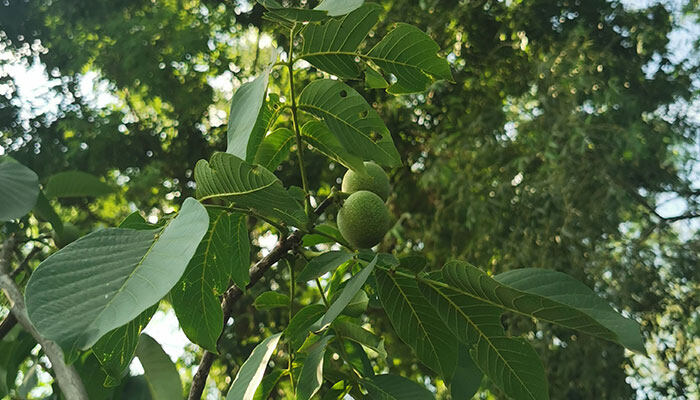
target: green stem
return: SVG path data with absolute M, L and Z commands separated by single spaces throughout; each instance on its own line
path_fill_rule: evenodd
M 287 65 L 289 72 L 289 81 L 291 101 L 292 118 L 295 135 L 298 161 L 302 179 L 302 184 L 305 195 L 305 209 L 307 216 L 311 217 L 311 208 L 309 187 L 303 157 L 303 141 L 301 136 L 297 113 L 296 95 L 295 92 L 293 64 L 294 64 L 293 54 L 294 36 L 294 27 L 290 32 L 290 38 L 288 60 Z
M 290 323 L 294 315 L 293 308 L 295 292 L 295 280 L 294 263 L 287 260 L 289 266 L 290 276 L 290 289 L 289 318 Z M 292 391 L 294 392 L 294 382 L 292 372 L 292 368 L 294 357 L 294 353 L 292 347 L 291 342 L 288 342 L 288 352 L 289 350 L 288 366 L 290 383 Z

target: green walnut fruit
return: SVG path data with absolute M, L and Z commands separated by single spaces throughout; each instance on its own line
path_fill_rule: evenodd
M 337 216 L 337 222 L 338 228 L 342 236 L 352 245 L 358 248 L 370 248 L 380 242 L 388 230 L 390 226 L 391 219 L 388 210 L 383 201 L 377 194 L 369 191 L 361 190 L 352 194 L 346 199 Z
M 79 230 L 76 226 L 69 222 L 63 223 L 63 230 L 60 234 L 54 231 L 54 242 L 58 248 L 62 248 L 66 246 L 79 238 L 81 235 Z
M 366 175 L 360 174 L 349 169 L 344 176 L 342 182 L 342 191 L 348 193 L 354 193 L 363 190 L 369 191 L 375 193 L 385 201 L 387 200 L 390 190 L 389 177 L 380 166 L 373 162 L 365 162 Z

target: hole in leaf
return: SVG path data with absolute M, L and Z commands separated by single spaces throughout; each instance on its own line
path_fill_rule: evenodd
M 374 131 L 370 132 L 369 136 L 372 141 L 376 143 L 382 139 L 382 135 Z
M 359 113 L 360 118 L 366 118 L 368 115 L 368 110 L 365 110 Z
M 343 98 L 347 97 L 347 91 L 343 90 L 341 90 L 339 94 L 341 95 L 339 96 Z

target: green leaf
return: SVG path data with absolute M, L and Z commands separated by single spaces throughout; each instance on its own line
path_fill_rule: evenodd
M 38 195 L 36 203 L 33 210 L 34 215 L 39 219 L 44 220 L 50 223 L 53 229 L 60 235 L 63 231 L 63 223 L 53 207 L 43 193 L 40 191 Z
M 538 356 L 527 341 L 520 338 L 505 337 L 505 333 L 500 321 L 501 309 L 490 304 L 464 294 L 457 290 L 430 280 L 419 280 L 419 286 L 425 297 L 452 332 L 464 343 L 473 346 L 471 354 L 474 361 L 490 379 L 510 397 L 534 400 L 548 399 L 547 384 L 544 368 Z
M 434 400 L 435 396 L 423 386 L 415 382 L 400 376 L 387 374 L 376 375 L 362 381 L 371 398 L 375 400 Z
M 96 357 L 90 352 L 84 352 L 77 355 L 72 365 L 74 366 L 80 377 L 85 387 L 87 394 L 87 398 L 91 400 L 115 400 L 115 391 L 123 392 L 123 388 L 121 389 L 113 387 L 107 387 L 102 383 L 108 380 L 108 377 L 100 366 Z M 144 387 L 146 396 L 140 397 L 136 396 L 118 397 L 116 398 L 141 399 L 145 399 L 152 400 L 147 385 L 144 379 Z M 63 400 L 63 397 L 58 398 Z
M 467 400 L 472 399 L 480 387 L 483 376 L 482 372 L 472 359 L 469 353 L 469 348 L 465 345 L 461 345 L 459 351 L 459 355 L 457 367 L 454 374 L 450 379 L 450 392 L 454 400 Z
M 288 295 L 272 291 L 268 291 L 260 294 L 254 301 L 254 306 L 259 310 L 268 310 L 276 308 L 285 308 L 289 307 L 290 299 Z
M 442 269 L 447 282 L 466 294 L 492 303 L 507 310 L 526 315 L 586 333 L 600 338 L 619 343 L 631 350 L 644 353 L 644 348 L 638 324 L 619 315 L 603 300 L 583 284 L 563 273 L 540 269 L 524 269 L 512 271 L 502 274 L 496 279 L 491 278 L 478 268 L 463 262 L 455 262 L 447 263 Z
M 15 387 L 15 382 L 20 366 L 30 355 L 31 351 L 37 344 L 33 337 L 19 326 L 14 326 L 0 342 L 0 399 L 8 394 L 11 389 Z
M 114 188 L 103 182 L 97 177 L 91 174 L 80 171 L 65 171 L 53 175 L 48 178 L 44 191 L 47 197 L 52 198 L 98 197 L 109 194 L 114 192 Z
M 363 376 L 371 376 L 375 374 L 370 360 L 365 350 L 361 345 L 354 341 L 346 340 L 337 340 L 329 345 L 329 348 L 339 354 L 343 354 L 343 359 L 347 362 Z M 336 371 L 328 371 L 329 375 Z M 343 375 L 338 375 L 339 377 Z
M 361 70 L 357 64 L 355 51 L 365 38 L 373 26 L 377 23 L 381 7 L 375 4 L 368 4 L 356 9 L 340 19 L 332 19 L 320 24 L 308 24 L 302 32 L 303 40 L 303 47 L 299 56 L 321 70 L 345 79 L 358 78 Z M 323 7 L 335 7 L 335 11 L 341 11 L 338 4 L 334 5 L 325 0 L 316 9 Z M 352 1 L 341 0 L 343 6 L 353 7 Z
M 144 375 L 140 375 L 136 376 L 130 376 L 125 379 L 124 384 L 121 389 L 121 395 L 120 399 L 139 400 L 152 400 L 152 398 L 148 384 Z M 92 400 L 92 397 L 89 398 Z
M 328 272 L 332 271 L 340 265 L 353 258 L 353 255 L 344 251 L 329 251 L 312 259 L 299 274 L 297 278 L 297 282 L 305 282 L 313 280 L 320 277 Z
M 194 343 L 212 352 L 217 353 L 217 341 L 223 329 L 223 313 L 219 298 L 227 289 L 231 279 L 241 288 L 245 288 L 249 281 L 250 247 L 245 215 L 235 213 L 230 213 L 220 209 L 207 209 L 210 221 L 209 229 L 200 243 L 181 279 L 171 291 L 172 304 L 184 333 Z
M 103 229 L 84 236 L 55 253 L 41 263 L 31 276 L 25 292 L 28 314 L 38 331 L 45 337 L 55 341 L 66 351 L 89 348 L 106 333 L 129 322 L 168 293 L 182 275 L 198 244 L 208 229 L 208 216 L 203 206 L 194 199 L 187 198 L 177 217 L 173 218 L 163 229 L 147 230 L 137 230 L 118 228 Z
M 145 375 L 153 400 L 175 400 L 183 398 L 183 392 L 182 385 L 179 374 L 175 365 L 170 358 L 163 350 L 158 342 L 148 335 L 141 333 L 136 352 L 138 358 L 143 367 Z
M 226 152 L 236 156 L 247 161 L 252 161 L 265 134 L 265 130 L 259 129 L 256 131 L 254 128 L 261 115 L 265 100 L 270 70 L 268 69 L 252 81 L 244 83 L 237 89 L 232 98 L 229 116 L 227 132 L 227 148 Z
M 590 288 L 566 274 L 556 271 L 534 268 L 526 268 L 506 272 L 495 276 L 493 280 L 530 295 L 526 301 L 520 293 L 512 292 L 513 299 L 508 301 L 512 306 L 539 319 L 548 321 L 602 338 L 616 342 L 631 350 L 644 354 L 645 350 L 643 341 L 638 323 L 622 316 L 613 310 L 607 302 L 595 294 Z M 536 302 L 537 308 L 533 309 L 521 303 Z M 590 326 L 590 319 L 596 320 L 598 326 Z M 576 321 L 571 320 L 575 315 Z M 585 314 L 588 318 L 580 315 Z
M 241 159 L 233 155 L 225 153 L 215 153 L 209 162 L 200 159 L 196 165 L 194 174 L 197 185 L 196 194 L 202 200 L 217 198 L 233 202 L 236 206 L 251 209 L 265 216 L 283 221 L 296 226 L 304 226 L 306 222 L 306 216 L 302 206 L 290 195 L 276 176 L 271 172 L 260 166 L 248 164 Z
M 159 307 L 155 304 L 147 309 L 133 320 L 126 324 L 107 333 L 92 346 L 92 350 L 100 365 L 107 375 L 105 386 L 113 386 L 117 385 L 132 361 L 139 341 L 139 336 Z
M 384 166 L 393 167 L 401 165 L 400 157 L 394 145 L 389 131 L 377 113 L 356 90 L 338 81 L 327 79 L 320 79 L 312 82 L 304 88 L 299 97 L 299 107 L 323 120 L 331 131 L 337 138 L 345 150 L 352 154 L 367 160 L 372 160 Z
M 323 233 L 323 235 L 317 233 L 304 235 L 302 242 L 302 246 L 308 247 L 323 243 L 345 243 L 344 239 L 338 230 L 336 226 L 329 223 L 323 223 L 316 226 L 315 230 Z
M 329 307 L 321 322 L 321 330 L 326 327 L 337 318 L 354 298 L 361 289 L 377 263 L 377 257 L 358 273 L 351 278 L 349 280 L 338 297 Z
M 360 7 L 364 2 L 364 0 L 323 0 L 318 6 L 313 9 L 318 10 L 327 11 L 329 16 L 338 16 L 346 14 L 351 12 Z
M 354 155 L 345 150 L 336 137 L 331 132 L 326 124 L 317 120 L 312 120 L 303 125 L 301 129 L 301 134 L 304 138 L 304 140 L 320 152 L 332 160 L 337 162 L 344 166 L 357 172 L 364 173 L 365 167 L 362 158 Z
M 259 385 L 252 400 L 265 400 L 269 399 L 274 388 L 277 384 L 280 379 L 285 373 L 285 371 L 280 369 L 275 369 L 265 376 L 264 376 Z
M 384 345 L 384 339 L 356 324 L 346 317 L 342 317 L 334 321 L 332 325 L 333 329 L 338 336 L 354 341 L 370 349 L 378 354 L 383 359 L 387 357 L 387 354 Z
M 390 85 L 381 74 L 373 68 L 368 65 L 365 70 L 365 84 L 366 88 L 371 89 L 382 89 L 386 88 Z
M 325 313 L 326 309 L 324 305 L 320 304 L 313 304 L 305 307 L 298 311 L 293 317 L 285 330 L 284 334 L 291 344 L 293 349 L 297 349 L 302 345 L 310 331 L 310 329 Z
M 388 92 L 398 94 L 421 92 L 425 90 L 432 81 L 429 75 L 439 79 L 453 80 L 449 65 L 446 60 L 437 56 L 440 47 L 426 34 L 414 26 L 404 23 L 400 23 L 364 56 L 377 64 L 384 72 L 393 74 L 398 80 L 388 88 Z
M 296 400 L 307 400 L 311 399 L 321 386 L 323 379 L 323 360 L 328 342 L 334 337 L 331 334 L 322 338 L 308 348 L 308 354 L 304 361 L 296 390 Z
M 0 197 L 0 221 L 10 221 L 22 217 L 32 210 L 37 200 L 39 193 L 39 187 L 38 176 L 30 169 L 21 164 L 9 156 L 0 157 L 0 188 L 2 188 L 2 194 Z
M 277 333 L 263 340 L 252 352 L 248 358 L 240 368 L 226 397 L 227 400 L 252 400 L 263 378 L 264 373 L 270 358 L 277 346 L 281 333 Z
M 438 373 L 443 377 L 449 377 L 453 375 L 457 361 L 457 341 L 434 310 L 422 295 L 414 279 L 376 269 L 375 274 L 377 281 L 377 291 L 386 313 L 400 338 L 415 350 L 418 357 L 424 364 Z
M 323 10 L 315 10 L 300 8 L 288 7 L 290 8 L 283 7 L 277 0 L 256 0 L 268 10 L 268 14 L 273 17 L 273 20 L 280 19 L 283 21 L 296 22 L 322 21 L 328 18 L 327 12 Z
M 258 164 L 271 171 L 275 170 L 288 156 L 291 148 L 295 141 L 295 137 L 294 132 L 286 128 L 278 128 L 264 138 L 259 148 L 255 157 L 255 164 Z
M 418 253 L 399 257 L 399 267 L 400 267 L 412 272 L 417 273 L 421 272 L 427 264 L 427 259 L 422 255 Z

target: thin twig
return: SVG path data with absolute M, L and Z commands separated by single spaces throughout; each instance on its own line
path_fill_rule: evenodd
M 11 304 L 11 311 L 17 319 L 19 324 L 28 332 L 29 332 L 40 345 L 52 364 L 58 384 L 65 397 L 72 400 L 89 400 L 83 384 L 75 368 L 66 364 L 62 350 L 56 343 L 43 337 L 36 329 L 31 322 L 28 317 L 22 293 L 8 273 L 9 269 L 12 252 L 15 245 L 15 240 L 12 235 L 4 241 L 3 246 L 2 253 L 0 257 L 0 287 L 5 293 Z

